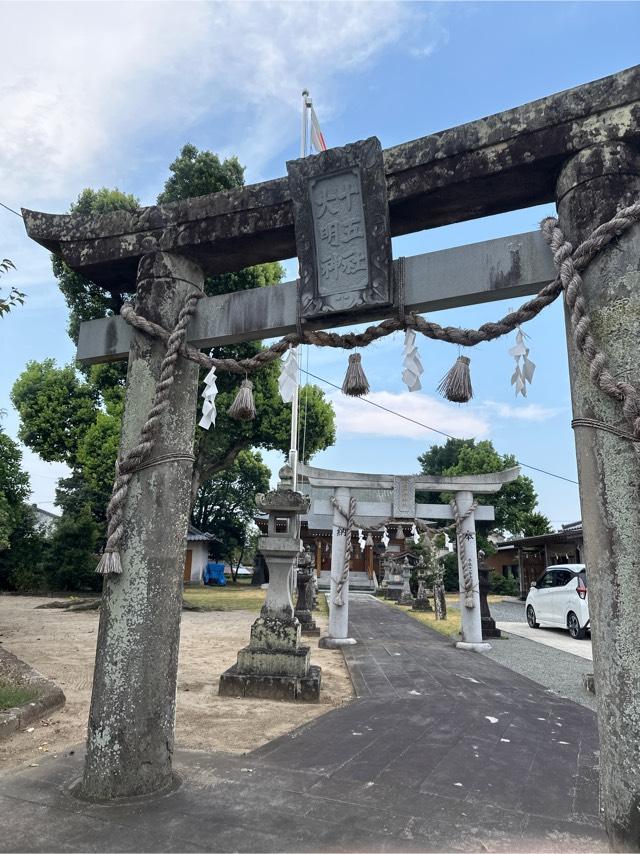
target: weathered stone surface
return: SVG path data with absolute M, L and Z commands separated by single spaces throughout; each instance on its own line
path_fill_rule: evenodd
M 640 65 L 613 75 L 537 101 L 388 149 L 384 153 L 392 236 L 552 201 L 555 197 L 555 180 L 564 160 L 579 150 L 613 140 L 640 141 Z M 132 212 L 114 212 L 97 217 L 76 215 L 53 215 L 23 210 L 28 235 L 49 249 L 60 254 L 70 266 L 100 284 L 115 290 L 133 290 L 138 260 L 145 253 L 156 250 L 185 252 L 198 261 L 209 275 L 239 269 L 247 265 L 293 257 L 296 253 L 292 208 L 287 179 L 282 179 Z
M 171 784 L 177 669 L 184 565 L 191 479 L 198 369 L 194 363 L 179 358 L 167 410 L 162 417 L 152 458 L 165 457 L 165 462 L 143 468 L 133 476 L 124 509 L 124 539 L 121 549 L 122 575 L 105 577 L 88 732 L 88 742 L 83 788 L 86 797 L 97 799 L 137 796 L 164 789 Z M 202 288 L 203 276 L 198 267 L 185 259 L 163 253 L 153 254 L 142 259 L 137 300 L 145 316 L 172 329 L 187 295 Z M 149 413 L 166 348 L 164 344 L 141 333 L 135 333 L 129 361 L 126 411 L 122 431 L 121 448 L 124 452 L 138 443 L 140 430 Z
M 600 763 L 601 796 L 609 839 L 614 850 L 640 850 L 640 657 L 637 645 L 640 634 L 640 554 L 637 533 L 640 528 L 640 468 L 632 442 L 606 430 L 577 426 L 575 434 L 588 581 L 595 682 L 601 744 Z M 615 240 L 582 274 L 584 303 L 591 320 L 591 333 L 606 354 L 611 375 L 640 387 L 640 368 L 636 354 L 640 328 L 640 225 L 636 225 Z M 617 144 L 585 150 L 568 162 L 558 178 L 558 208 L 565 235 L 575 245 L 586 238 L 595 227 L 612 217 L 617 209 L 640 199 L 640 154 L 629 146 Z M 591 381 L 589 369 L 575 349 L 574 334 L 566 323 L 573 410 L 573 417 L 593 419 L 628 432 L 630 427 L 620 404 L 601 393 Z
M 300 263 L 300 316 L 306 319 L 328 314 L 338 314 L 364 307 L 386 307 L 392 302 L 390 227 L 383 159 L 379 140 L 372 138 L 287 163 L 296 235 L 296 253 Z
M 241 697 L 249 697 L 294 702 L 318 702 L 320 697 L 321 679 L 321 668 L 312 665 L 309 669 L 307 675 L 299 678 L 289 676 L 259 675 L 247 675 L 239 673 L 235 665 L 220 676 L 219 691 L 220 696 Z

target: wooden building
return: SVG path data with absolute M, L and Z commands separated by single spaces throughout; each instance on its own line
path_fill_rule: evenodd
M 352 534 L 352 549 L 350 585 L 351 589 L 374 589 L 382 579 L 384 574 L 381 561 L 384 554 L 389 552 L 394 553 L 404 551 L 406 543 L 410 541 L 411 523 L 403 525 L 392 525 L 388 527 L 389 543 L 386 549 L 382 542 L 383 531 L 363 532 L 365 543 L 364 550 L 360 546 L 360 538 L 357 528 Z M 309 528 L 308 521 L 304 515 L 301 520 L 301 538 L 305 549 L 308 547 L 314 559 L 314 564 L 319 586 L 328 589 L 331 566 L 331 549 L 332 529 Z M 262 535 L 267 535 L 267 516 L 259 515 L 254 520 Z
M 582 521 L 561 527 L 559 531 L 538 536 L 518 538 L 503 541 L 497 544 L 497 553 L 487 558 L 487 564 L 492 571 L 507 577 L 513 577 L 519 581 L 521 599 L 525 599 L 532 583 L 540 577 L 548 565 L 570 563 L 584 563 L 584 553 Z

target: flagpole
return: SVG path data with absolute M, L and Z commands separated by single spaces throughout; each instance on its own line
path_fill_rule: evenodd
M 290 443 L 289 463 L 292 471 L 293 490 L 297 490 L 298 454 L 298 424 L 299 402 L 299 373 L 292 399 Z M 308 115 L 309 102 L 308 92 L 305 88 L 302 93 L 302 107 L 301 140 L 300 157 L 305 158 L 307 151 Z M 295 350 L 296 362 L 298 357 L 298 349 L 296 346 Z

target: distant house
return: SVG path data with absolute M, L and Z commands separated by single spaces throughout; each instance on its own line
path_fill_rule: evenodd
M 187 544 L 183 579 L 185 585 L 203 585 L 203 581 L 204 571 L 209 558 L 209 551 L 211 542 L 220 542 L 220 540 L 212 534 L 200 531 L 189 523 L 186 540 Z
M 53 532 L 60 516 L 49 511 L 43 509 L 34 504 L 33 507 L 36 517 L 36 524 L 45 536 L 50 536 Z
M 507 577 L 518 579 L 521 598 L 525 599 L 532 583 L 540 577 L 547 566 L 566 563 L 585 563 L 582 522 L 578 521 L 562 527 L 559 531 L 538 536 L 517 538 L 497 543 L 497 553 L 487 558 L 487 564 L 492 571 Z

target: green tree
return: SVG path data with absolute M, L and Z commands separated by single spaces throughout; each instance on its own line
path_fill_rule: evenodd
M 433 446 L 418 458 L 423 474 L 455 476 L 492 473 L 516 466 L 518 460 L 512 455 L 500 455 L 489 440 L 477 442 L 472 439 L 448 439 L 444 446 Z M 491 526 L 479 524 L 478 528 L 486 538 L 488 531 L 508 532 L 515 536 L 521 535 L 533 527 L 540 529 L 546 524 L 549 531 L 550 523 L 543 515 L 536 511 L 537 497 L 532 480 L 523 474 L 511 482 L 504 485 L 497 494 L 478 498 L 478 502 L 492 504 L 495 508 L 495 521 Z M 485 538 L 481 545 L 489 553 L 493 548 Z
M 57 590 L 100 590 L 102 586 L 102 578 L 95 573 L 97 561 L 97 544 L 101 531 L 92 516 L 90 508 L 87 504 L 77 515 L 65 514 L 58 520 L 47 550 L 46 559 L 46 568 L 49 579 L 49 586 Z
M 212 551 L 216 557 L 225 559 L 232 563 L 235 557 L 238 566 L 242 561 L 244 552 L 250 539 L 250 531 L 256 511 L 255 500 L 256 493 L 268 491 L 271 470 L 263 463 L 260 453 L 246 450 L 240 452 L 234 462 L 226 470 L 207 480 L 200 489 L 192 513 L 192 523 L 200 529 L 214 534 L 220 541 L 212 544 Z
M 23 514 L 23 507 L 30 493 L 29 482 L 29 477 L 21 468 L 21 452 L 17 444 L 0 428 L 0 551 L 10 549 L 10 539 L 12 534 Z
M 0 319 L 18 304 L 24 304 L 26 294 L 22 292 L 13 285 L 10 290 L 8 295 L 4 297 L 0 295 Z M 9 258 L 0 259 L 0 275 L 6 273 L 15 268 L 14 264 Z
M 21 468 L 21 453 L 17 444 L 0 427 L 0 589 L 32 590 L 41 588 L 44 583 L 41 572 L 41 560 L 43 548 L 43 538 L 36 529 L 35 511 L 27 502 L 30 492 L 28 475 Z
M 99 394 L 94 385 L 81 379 L 72 364 L 62 368 L 57 367 L 54 359 L 46 359 L 41 362 L 30 361 L 14 384 L 11 393 L 11 399 L 20 416 L 19 437 L 23 443 L 36 452 L 43 460 L 64 462 L 72 467 L 77 464 L 79 448 L 90 426 L 95 422 L 98 411 Z

